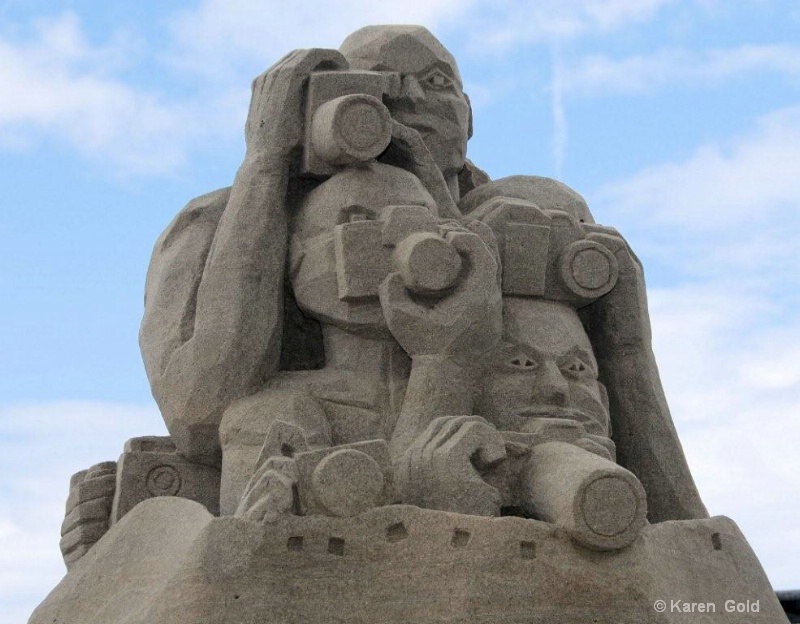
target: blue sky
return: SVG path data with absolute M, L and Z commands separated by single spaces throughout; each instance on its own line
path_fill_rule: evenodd
M 585 195 L 598 221 L 619 228 L 645 263 L 656 353 L 674 417 L 698 485 L 711 513 L 734 517 L 750 541 L 777 589 L 800 588 L 800 475 L 795 458 L 800 417 L 800 279 L 796 268 L 800 232 L 800 2 L 785 0 L 502 0 L 410 0 L 384 7 L 369 0 L 347 2 L 222 0 L 120 3 L 0 0 L 0 178 L 4 195 L 0 225 L 0 353 L 0 624 L 23 621 L 64 573 L 58 551 L 58 530 L 70 473 L 119 455 L 126 438 L 165 431 L 149 392 L 137 346 L 145 269 L 156 237 L 189 198 L 230 183 L 243 154 L 243 129 L 251 79 L 293 47 L 337 47 L 346 34 L 367 23 L 425 23 L 456 55 L 475 110 L 475 132 L 469 156 L 494 177 L 523 173 L 557 177 Z

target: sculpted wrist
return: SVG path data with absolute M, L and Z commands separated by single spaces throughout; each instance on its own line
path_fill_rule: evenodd
M 443 353 L 445 354 L 428 354 L 412 356 L 412 374 L 415 369 L 421 372 L 424 371 L 428 374 L 437 377 L 443 376 L 457 382 L 473 383 L 479 379 L 484 367 L 484 362 L 475 358 L 471 358 L 467 355 Z
M 408 406 L 416 406 L 418 412 L 439 415 L 462 414 L 470 414 L 472 410 L 474 390 L 477 386 L 483 366 L 480 362 L 445 354 L 421 355 L 412 357 L 412 367 L 403 410 Z
M 283 176 L 287 175 L 291 158 L 289 153 L 283 154 L 276 150 L 269 150 L 265 148 L 255 148 L 249 147 L 242 164 L 240 170 L 248 170 L 260 176 Z

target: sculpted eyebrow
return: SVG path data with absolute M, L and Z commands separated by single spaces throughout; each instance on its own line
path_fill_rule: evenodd
M 570 349 L 564 354 L 563 358 L 573 357 L 577 357 L 580 359 L 592 369 L 595 374 L 597 374 L 597 367 L 592 353 L 583 348 L 575 346 Z
M 414 75 L 419 77 L 427 75 L 435 69 L 437 69 L 441 71 L 460 85 L 462 83 L 455 74 L 451 65 L 441 60 L 436 60 L 435 62 L 423 69 L 414 73 Z

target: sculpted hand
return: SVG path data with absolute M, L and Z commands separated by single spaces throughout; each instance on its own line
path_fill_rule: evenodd
M 567 442 L 610 461 L 615 461 L 616 449 L 614 442 L 607 437 L 588 433 L 583 423 L 572 419 L 548 417 L 538 417 L 531 420 L 522 434 L 512 432 L 505 435 L 512 440 L 526 435 L 533 436 L 527 443 L 532 444 L 548 441 L 558 441 Z M 524 443 L 526 439 L 522 438 L 517 441 Z M 507 449 L 512 452 L 511 448 L 507 443 Z
M 617 284 L 609 293 L 587 308 L 583 313 L 587 315 L 586 321 L 593 338 L 603 336 L 603 342 L 620 345 L 640 345 L 649 343 L 650 339 L 645 286 L 642 265 L 627 243 L 614 228 L 592 225 L 584 227 L 590 231 L 587 238 L 603 245 L 616 256 L 619 269 Z
M 612 462 L 616 462 L 616 447 L 613 441 L 604 437 L 589 434 L 576 440 L 573 444 L 587 451 Z
M 66 515 L 62 523 L 60 546 L 65 563 L 69 568 L 82 557 L 108 531 L 113 501 L 116 489 L 116 473 L 117 463 L 112 461 L 98 464 L 76 474 L 71 478 L 70 491 L 66 506 Z
M 266 460 L 253 475 L 243 494 L 235 515 L 257 523 L 265 524 L 275 522 L 279 516 L 288 514 L 292 512 L 294 500 L 293 487 L 297 481 L 297 473 L 294 460 L 286 457 L 276 456 Z
M 420 179 L 436 202 L 438 208 L 439 216 L 446 218 L 460 218 L 460 212 L 447 186 L 441 171 L 418 131 L 402 124 L 392 119 L 392 143 L 403 155 L 404 167 L 408 169 Z
M 461 273 L 453 291 L 441 298 L 415 298 L 408 290 L 400 273 L 390 273 L 379 288 L 381 304 L 390 332 L 410 356 L 437 355 L 461 356 L 469 359 L 483 355 L 495 346 L 502 331 L 502 303 L 498 275 L 498 263 L 493 252 L 484 240 L 483 236 L 492 237 L 477 225 L 478 230 L 472 231 L 461 228 L 446 232 L 444 237 L 455 249 L 461 258 Z
M 501 497 L 500 492 L 482 479 L 475 466 L 488 467 L 496 464 L 506 457 L 505 443 L 500 433 L 482 418 L 475 416 L 448 416 L 436 418 L 411 445 L 395 465 L 398 484 L 405 501 L 425 508 L 484 516 L 499 515 Z
M 276 521 L 279 516 L 291 513 L 294 507 L 294 491 L 298 478 L 295 460 L 288 456 L 308 449 L 308 439 L 303 429 L 296 425 L 276 419 L 270 426 L 266 434 L 264 444 L 256 464 L 256 469 L 245 489 L 238 506 L 235 515 L 259 523 L 270 523 Z
M 292 149 L 300 145 L 303 139 L 304 111 L 304 84 L 311 73 L 316 70 L 327 70 L 346 69 L 348 65 L 343 56 L 336 50 L 320 49 L 300 49 L 290 53 L 253 81 L 251 102 L 245 129 L 245 136 L 248 153 L 266 154 L 280 159 L 288 156 Z

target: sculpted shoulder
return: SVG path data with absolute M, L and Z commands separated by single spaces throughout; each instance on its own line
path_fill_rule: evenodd
M 231 187 L 227 186 L 197 197 L 189 201 L 186 205 L 175 217 L 158 239 L 155 248 L 155 252 L 163 251 L 171 245 L 177 237 L 188 230 L 194 230 L 200 227 L 210 227 L 215 230 L 230 196 Z

